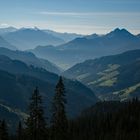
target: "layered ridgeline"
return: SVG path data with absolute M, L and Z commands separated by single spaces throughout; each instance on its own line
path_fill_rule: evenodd
M 16 46 L 17 46 L 18 49 L 23 50 L 34 48 L 35 46 L 42 45 L 59 45 L 65 42 L 61 39 L 45 32 L 37 28 L 32 28 L 34 29 L 28 28 L 21 28 L 23 29 L 16 30 L 16 31 L 4 34 L 3 36 L 7 41 Z
M 13 27 L 9 27 L 7 28 L 0 28 L 0 35 L 11 44 L 17 47 L 17 49 L 21 50 L 32 49 L 39 45 L 54 45 L 54 46 L 58 45 L 63 44 L 74 39 L 78 37 L 82 37 L 82 35 L 77 34 L 65 33 L 61 33 L 50 30 L 41 29 L 34 27 L 36 28 L 25 28 L 17 29 Z
M 28 65 L 30 65 L 28 66 L 32 65 L 36 67 L 40 67 L 46 69 L 48 71 L 58 74 L 60 74 L 61 70 L 62 72 L 61 68 L 60 68 L 54 64 L 50 62 L 47 60 L 36 57 L 33 53 L 22 51 L 15 50 L 17 51 L 7 49 L 5 48 L 0 48 L 0 55 L 4 55 L 9 57 L 14 60 L 18 60 L 22 61 Z
M 5 28 L 0 28 L 0 35 L 2 35 L 12 32 L 16 31 L 18 30 L 14 27 L 10 26 Z
M 56 37 L 60 38 L 66 42 L 68 42 L 80 37 L 83 37 L 84 35 L 73 33 L 66 33 L 68 32 L 62 33 L 50 30 L 44 29 L 43 31 Z
M 4 47 L 9 49 L 16 50 L 17 48 L 16 47 L 12 45 L 8 42 L 2 37 L 0 35 L 0 47 Z
M 36 54 L 37 56 L 48 59 L 49 60 L 56 63 L 56 64 L 61 66 L 65 68 L 68 68 L 76 63 L 84 61 L 88 59 L 91 59 L 107 55 L 109 55 L 121 53 L 128 50 L 140 49 L 140 39 L 139 37 L 132 34 L 126 30 L 124 29 L 115 29 L 115 30 L 105 35 L 99 35 L 95 34 L 87 36 L 81 37 L 82 38 L 77 38 L 65 44 L 57 46 L 58 47 L 48 46 L 39 46 L 36 48 L 30 51 Z
M 75 78 L 83 83 L 93 90 L 98 97 L 103 100 L 125 100 L 136 96 L 140 97 L 140 93 L 139 95 L 140 89 L 140 50 L 132 50 L 134 51 L 130 51 L 117 55 L 115 55 L 107 56 L 92 60 L 88 60 L 82 63 L 80 63 L 74 66 L 63 73 L 66 76 L 73 79 Z
M 27 113 L 27 107 L 29 99 L 33 91 L 34 87 L 38 86 L 41 94 L 43 97 L 45 109 L 47 113 L 48 117 L 49 116 L 49 112 L 51 109 L 52 98 L 54 95 L 56 83 L 57 83 L 59 78 L 60 77 L 55 74 L 49 72 L 44 69 L 26 65 L 25 63 L 18 60 L 12 60 L 6 56 L 0 56 L 0 109 L 1 119 L 7 118 L 8 122 L 8 123 L 16 121 L 17 119 L 22 118 L 22 119 L 27 116 L 26 111 Z M 67 105 L 67 112 L 69 117 L 75 117 L 84 109 L 92 105 L 97 102 L 98 99 L 96 97 L 92 91 L 88 88 L 82 84 L 77 81 L 73 80 L 64 79 L 64 82 L 66 90 L 66 96 L 68 104 Z
M 50 30 L 44 29 L 40 29 L 36 27 L 32 28 L 22 28 L 18 29 L 14 27 L 8 27 L 6 28 L 0 28 L 0 35 L 4 37 L 5 39 L 6 40 L 12 44 L 13 44 L 18 47 L 17 48 L 22 50 L 34 48 L 39 45 L 59 45 L 70 41 L 76 38 L 80 37 L 84 36 L 83 35 L 72 33 L 61 33 Z

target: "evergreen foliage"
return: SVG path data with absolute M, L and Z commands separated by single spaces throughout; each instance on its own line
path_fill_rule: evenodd
M 64 86 L 62 77 L 61 76 L 56 86 L 54 100 L 53 98 L 52 113 L 51 127 L 52 129 L 51 133 L 51 138 L 54 140 L 67 140 L 67 136 L 68 136 L 67 132 L 68 128 L 68 122 L 65 109 L 66 100 L 65 97 L 65 88 Z
M 127 102 L 117 102 L 113 101 L 109 102 L 102 102 L 97 104 L 91 108 L 86 112 L 83 113 L 80 117 L 75 120 L 70 121 L 70 134 L 69 136 L 71 140 L 139 140 L 140 138 L 140 101 L 136 98 L 131 101 Z
M 24 137 L 24 131 L 21 121 L 20 121 L 18 125 L 17 132 L 17 140 L 24 140 L 25 135 Z
M 42 98 L 37 87 L 36 88 L 34 91 L 30 100 L 29 111 L 29 117 L 27 118 L 26 125 L 26 133 L 29 140 L 46 140 L 47 134 L 46 121 L 44 116 L 44 112 L 42 104 Z
M 87 109 L 80 114 L 78 118 L 74 119 L 68 120 L 66 113 L 65 85 L 64 87 L 62 76 L 60 78 L 56 86 L 55 93 L 53 100 L 52 109 L 52 116 L 50 125 L 46 126 L 46 121 L 42 104 L 42 97 L 39 92 L 38 88 L 35 89 L 30 100 L 29 111 L 29 115 L 24 126 L 20 121 L 17 127 L 16 135 L 11 135 L 11 132 L 9 132 L 5 121 L 0 121 L 0 140 L 140 140 L 140 102 L 137 97 L 132 100 L 123 102 L 117 101 L 109 101 L 99 102 L 95 105 Z

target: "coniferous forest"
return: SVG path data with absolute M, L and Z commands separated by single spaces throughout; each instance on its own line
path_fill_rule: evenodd
M 52 103 L 52 108 L 51 112 L 52 116 L 49 122 L 45 115 L 43 103 L 44 101 L 42 96 L 40 95 L 38 87 L 36 87 L 30 99 L 30 103 L 28 107 L 28 116 L 26 120 L 18 122 L 18 124 L 15 133 L 10 133 L 7 122 L 4 120 L 0 120 L 0 140 L 140 140 L 140 102 L 137 97 L 127 102 L 113 101 L 109 101 L 99 102 L 87 109 L 82 112 L 78 117 L 74 119 L 70 119 L 67 115 L 65 107 L 67 103 L 65 96 L 66 96 L 65 87 L 61 76 L 56 86 L 55 93 Z

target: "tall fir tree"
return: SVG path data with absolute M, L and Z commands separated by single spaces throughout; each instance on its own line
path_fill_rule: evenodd
M 42 98 L 37 87 L 36 88 L 34 91 L 30 100 L 29 111 L 29 116 L 26 121 L 26 134 L 28 139 L 31 140 L 47 140 L 48 138 L 47 132 L 46 121 L 44 116 L 44 112 L 42 104 Z
M 65 109 L 66 100 L 65 97 L 65 88 L 64 86 L 62 77 L 61 76 L 56 86 L 55 93 L 53 101 L 52 110 L 52 122 L 51 120 L 52 126 L 52 132 L 51 139 L 56 140 L 67 140 L 68 136 L 67 138 L 68 132 L 67 133 L 68 129 L 68 122 Z
M 23 129 L 21 121 L 20 121 L 17 128 L 17 140 L 24 140 L 24 129 Z
M 8 130 L 7 125 L 4 119 L 1 123 L 0 121 L 0 140 L 9 140 Z

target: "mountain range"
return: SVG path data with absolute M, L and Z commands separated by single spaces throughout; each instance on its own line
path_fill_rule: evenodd
M 20 120 L 24 119 L 27 115 L 27 108 L 29 99 L 35 87 L 38 86 L 41 94 L 43 96 L 44 106 L 47 107 L 45 112 L 50 116 L 51 105 L 52 97 L 54 96 L 55 88 L 56 85 L 59 78 L 59 76 L 50 72 L 49 72 L 42 68 L 37 67 L 29 66 L 23 62 L 18 60 L 13 60 L 6 56 L 2 55 L 0 55 L 0 92 L 1 90 L 0 97 L 0 111 L 1 117 L 3 117 L 7 114 L 8 114 L 6 117 L 9 123 L 12 122 L 16 121 L 15 118 L 19 120 L 20 118 Z M 98 99 L 91 90 L 79 82 L 75 80 L 71 80 L 64 78 L 63 77 L 66 91 L 66 96 L 68 104 L 67 105 L 67 112 L 69 117 L 75 117 L 84 109 L 94 104 L 98 101 Z
M 18 60 L 22 61 L 30 66 L 30 65 L 34 65 L 32 66 L 43 68 L 47 70 L 48 71 L 59 74 L 61 73 L 62 69 L 57 66 L 56 65 L 52 63 L 47 60 L 36 57 L 33 53 L 29 52 L 21 51 L 16 50 L 16 51 L 5 48 L 0 48 L 0 55 L 4 55 L 9 57 L 14 60 Z
M 56 74 L 51 73 L 43 69 L 30 66 L 28 66 L 24 63 L 20 61 L 16 60 L 12 60 L 9 58 L 5 56 L 0 56 L 0 69 L 1 73 L 0 77 L 2 86 L 0 86 L 1 90 L 1 97 L 0 99 L 8 103 L 9 104 L 19 107 L 19 108 L 24 110 L 27 105 L 27 100 L 28 102 L 29 97 L 32 93 L 33 87 L 38 86 L 40 90 L 40 91 L 44 96 L 48 100 L 50 101 L 51 97 L 52 97 L 54 92 L 55 86 L 59 78 Z M 73 106 L 68 108 L 71 109 L 76 108 L 71 112 L 70 110 L 69 114 L 77 114 L 81 109 L 87 105 L 94 104 L 97 100 L 97 99 L 93 92 L 85 86 L 77 81 L 73 80 L 64 79 L 65 87 L 66 85 L 66 90 L 68 101 L 68 106 Z M 77 108 L 72 105 L 76 104 Z M 8 90 L 7 87 L 7 83 L 9 86 Z M 77 104 L 78 99 L 79 101 L 79 105 Z
M 23 50 L 30 49 L 35 47 L 39 45 L 59 45 L 64 43 L 65 42 L 61 39 L 56 37 L 41 30 L 37 28 L 32 29 L 30 28 L 22 28 L 18 30 L 16 30 L 16 31 L 5 34 L 3 36 L 6 40 L 15 46 L 17 46 L 18 49 Z
M 10 26 L 11 27 L 1 28 L 0 29 L 0 35 L 2 35 L 12 32 L 16 31 L 18 30 L 14 27 Z
M 17 49 L 20 50 L 26 50 L 32 52 L 37 56 L 48 60 L 56 64 L 60 67 L 64 69 L 65 69 L 69 68 L 77 63 L 84 61 L 88 59 L 93 59 L 99 57 L 108 55 L 121 53 L 126 51 L 129 50 L 140 49 L 140 39 L 139 35 L 134 35 L 125 29 L 121 29 L 117 28 L 109 33 L 102 35 L 94 34 L 85 36 L 77 34 L 63 33 L 59 33 L 54 31 L 42 29 L 34 28 L 25 28 L 17 29 L 13 27 L 8 27 L 10 28 L 1 28 L 0 31 L 0 35 L 3 37 L 0 37 L 0 47 L 3 47 L 15 50 Z
M 44 98 L 45 106 L 47 106 L 46 113 L 50 116 L 49 111 L 51 107 L 51 101 L 54 94 L 56 84 L 59 78 L 59 75 L 64 75 L 64 82 L 66 90 L 66 96 L 68 101 L 67 108 L 67 112 L 70 117 L 75 117 L 84 109 L 92 105 L 101 100 L 117 100 L 122 101 L 130 99 L 134 97 L 140 97 L 140 55 L 140 35 L 133 35 L 125 29 L 120 29 L 118 28 L 104 35 L 93 34 L 85 36 L 76 34 L 60 33 L 48 30 L 43 30 L 36 28 L 26 28 L 18 29 L 11 27 L 0 29 L 0 92 L 0 109 L 1 117 L 5 117 L 9 124 L 17 120 L 21 120 L 27 117 L 27 110 L 28 101 L 34 88 L 38 86 L 41 94 Z
M 13 27 L 8 27 L 6 28 L 0 28 L 0 35 L 8 42 L 14 46 L 16 46 L 17 49 L 21 50 L 32 49 L 39 45 L 54 45 L 54 46 L 58 45 L 63 44 L 74 39 L 78 37 L 82 37 L 82 35 L 69 33 L 61 33 L 50 30 L 40 29 L 36 27 L 32 28 L 23 28 L 17 29 Z M 1 45 L 1 41 L 0 43 Z M 11 47 L 10 49 L 12 49 Z
M 90 60 L 86 60 L 85 62 L 77 64 L 71 68 L 65 71 L 63 74 L 65 76 L 72 79 L 76 79 L 86 85 L 95 92 L 96 96 L 102 100 L 126 100 L 137 96 L 140 97 L 140 93 L 139 95 L 140 89 L 140 50 L 133 50 L 121 54 L 108 56 L 103 57 L 96 59 Z
M 95 34 L 78 38 L 75 39 L 69 42 L 62 45 L 56 46 L 58 47 L 48 46 L 39 46 L 34 49 L 30 50 L 28 50 L 32 52 L 38 56 L 49 60 L 66 69 L 77 63 L 81 62 L 86 60 L 108 55 L 121 53 L 126 51 L 129 50 L 140 49 L 140 38 L 137 36 L 132 34 L 125 29 L 120 29 L 118 28 L 105 35 L 99 35 Z
M 45 32 L 54 36 L 62 39 L 66 42 L 68 42 L 80 37 L 83 37 L 84 35 L 73 33 L 63 33 L 57 32 L 50 30 L 42 30 Z

